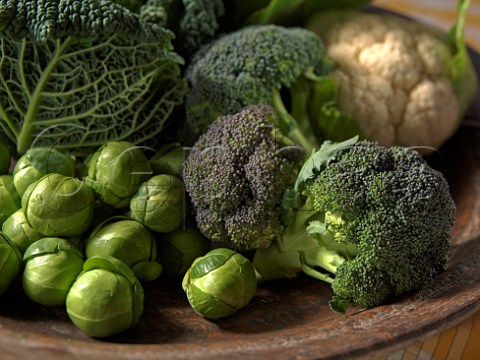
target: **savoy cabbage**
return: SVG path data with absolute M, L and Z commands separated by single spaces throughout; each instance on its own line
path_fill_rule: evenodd
M 106 0 L 44 0 L 40 1 L 18 0 L 0 0 L 0 133 L 6 134 L 16 145 L 20 155 L 33 146 L 53 146 L 81 156 L 109 140 L 126 140 L 138 144 L 147 144 L 161 131 L 176 105 L 182 103 L 186 90 L 185 84 L 181 77 L 180 69 L 183 59 L 174 52 L 171 43 L 173 36 L 172 32 L 157 25 L 145 22 L 136 14 L 122 6 Z

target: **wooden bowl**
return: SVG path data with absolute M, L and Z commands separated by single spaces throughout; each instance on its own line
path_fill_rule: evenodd
M 327 306 L 332 293 L 328 285 L 305 276 L 292 280 L 281 280 L 260 286 L 257 294 L 248 306 L 231 317 L 217 321 L 209 321 L 197 315 L 190 307 L 181 287 L 181 279 L 169 279 L 162 277 L 156 282 L 145 285 L 145 311 L 136 328 L 115 337 L 99 340 L 87 337 L 72 324 L 63 308 L 51 308 L 34 304 L 24 294 L 19 283 L 0 299 L 0 359 L 155 359 L 191 359 L 214 358 L 243 359 L 252 357 L 282 359 L 300 358 L 304 359 L 373 358 L 387 354 L 438 333 L 462 321 L 479 310 L 480 298 L 480 94 L 461 127 L 451 140 L 431 160 L 433 165 L 443 171 L 449 181 L 458 211 L 448 269 L 420 291 L 407 294 L 391 303 L 368 310 L 352 310 L 346 318 L 334 313 Z M 480 55 L 472 54 L 476 68 L 480 70 Z

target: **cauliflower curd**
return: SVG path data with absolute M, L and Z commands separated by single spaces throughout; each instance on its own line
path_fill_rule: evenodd
M 455 50 L 449 43 L 447 37 L 423 25 L 395 16 L 386 14 L 351 12 L 343 12 L 336 14 L 318 14 L 309 21 L 306 27 L 317 33 L 324 41 L 327 54 L 335 64 L 333 75 L 339 89 L 338 101 L 340 109 L 356 120 L 366 138 L 380 142 L 384 146 L 398 145 L 419 147 L 422 152 L 428 152 L 438 147 L 453 134 L 456 129 L 463 110 L 453 85 L 452 60 Z

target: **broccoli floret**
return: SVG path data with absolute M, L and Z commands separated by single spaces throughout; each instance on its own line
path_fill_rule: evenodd
M 257 251 L 254 264 L 265 279 L 289 275 L 293 276 L 302 270 L 307 274 L 330 283 L 335 296 L 330 303 L 332 309 L 343 312 L 350 305 L 357 305 L 368 308 L 381 304 L 396 296 L 419 288 L 446 268 L 447 259 L 455 215 L 455 205 L 450 193 L 448 184 L 442 174 L 430 167 L 417 151 L 404 147 L 385 148 L 374 142 L 352 139 L 340 144 L 325 143 L 305 164 L 298 177 L 295 189 L 305 200 L 304 205 L 297 211 L 279 239 L 268 252 Z
M 225 10 L 223 0 L 147 0 L 146 4 L 140 11 L 142 17 L 146 20 L 166 27 L 174 32 L 176 36 L 174 43 L 176 51 L 185 56 L 188 56 L 210 40 L 220 31 L 219 19 L 224 16 Z
M 273 239 L 279 236 L 283 227 L 279 220 L 280 205 L 284 190 L 293 184 L 304 154 L 302 147 L 293 145 L 291 141 L 282 135 L 278 127 L 278 118 L 273 108 L 265 105 L 253 105 L 245 108 L 236 114 L 222 116 L 216 119 L 194 145 L 183 166 L 183 181 L 192 202 L 198 227 L 205 236 L 215 242 L 230 243 L 238 250 L 248 250 L 268 247 Z
M 186 71 L 186 77 L 192 89 L 186 99 L 186 129 L 182 129 L 182 133 L 189 133 L 194 139 L 206 130 L 208 126 L 217 116 L 236 113 L 246 105 L 257 104 L 266 104 L 274 106 L 279 116 L 281 129 L 292 141 L 303 146 L 308 154 L 316 145 L 316 138 L 307 112 L 308 104 L 316 88 L 315 86 L 330 69 L 330 62 L 325 59 L 323 43 L 320 38 L 313 33 L 302 28 L 288 28 L 275 25 L 257 25 L 244 28 L 224 35 L 203 47 L 192 57 L 191 62 Z

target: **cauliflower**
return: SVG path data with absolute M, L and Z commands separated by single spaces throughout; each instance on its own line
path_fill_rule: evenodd
M 423 153 L 427 153 L 443 144 L 455 131 L 476 91 L 474 71 L 465 49 L 463 38 L 463 29 L 457 33 L 457 42 L 429 27 L 400 17 L 384 13 L 374 13 L 350 11 L 342 12 L 316 13 L 305 26 L 319 35 L 324 41 L 327 54 L 333 61 L 335 65 L 333 76 L 338 88 L 338 105 L 341 110 L 356 120 L 365 137 L 378 142 L 385 146 L 401 145 L 419 147 Z

